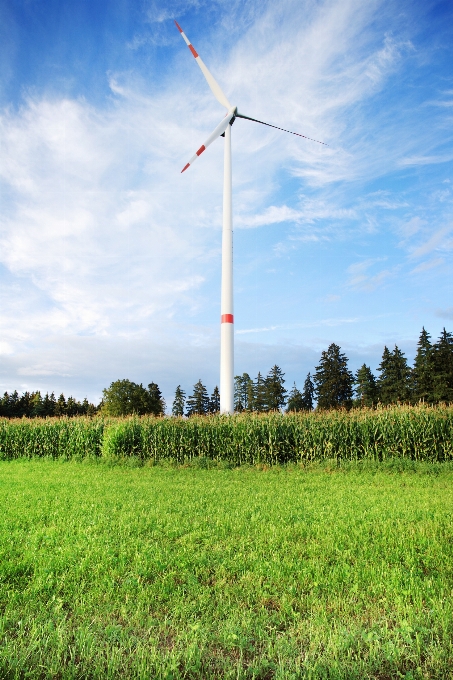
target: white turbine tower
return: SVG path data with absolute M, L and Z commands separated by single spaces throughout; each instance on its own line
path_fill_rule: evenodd
M 224 158 L 223 230 L 222 235 L 222 267 L 221 290 L 221 340 L 220 363 L 220 413 L 233 413 L 234 409 L 234 325 L 233 302 L 233 238 L 232 215 L 232 174 L 231 151 L 231 127 L 236 118 L 241 118 L 262 124 L 323 144 L 308 137 L 244 115 L 239 113 L 236 106 L 232 106 L 216 81 L 177 22 L 175 21 L 177 27 L 205 77 L 210 88 L 219 103 L 227 109 L 227 114 L 200 148 L 180 172 L 187 170 L 212 142 L 220 136 L 225 137 Z

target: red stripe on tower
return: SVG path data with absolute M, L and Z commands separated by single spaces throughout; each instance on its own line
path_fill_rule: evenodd
M 199 156 L 204 152 L 205 148 L 205 147 L 203 144 L 196 153 L 197 156 Z
M 183 33 L 183 30 L 182 29 L 176 21 L 175 19 L 174 23 L 175 21 L 176 26 L 180 32 L 181 33 Z
M 233 324 L 234 322 L 234 318 L 232 314 L 225 314 L 221 315 L 221 323 L 229 323 Z
M 199 55 L 198 54 L 192 45 L 193 44 L 189 44 L 188 46 L 190 50 L 195 58 L 198 58 Z
M 191 163 L 187 163 L 185 167 L 182 169 L 181 173 L 182 173 L 189 168 L 190 164 Z

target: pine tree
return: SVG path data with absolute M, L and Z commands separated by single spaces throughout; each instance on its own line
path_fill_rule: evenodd
M 309 371 L 305 380 L 304 385 L 302 396 L 303 402 L 303 410 L 308 411 L 313 410 L 314 404 L 314 398 L 315 388 L 313 383 L 311 379 L 311 375 Z
M 165 401 L 159 388 L 156 383 L 153 382 L 148 385 L 148 412 L 156 416 L 160 416 L 164 414 L 166 405 Z
M 404 402 L 409 400 L 410 396 L 410 388 L 411 372 L 403 352 L 395 345 L 395 350 L 391 353 L 385 345 L 381 363 L 378 368 L 381 375 L 378 380 L 379 399 L 385 405 L 398 402 Z
M 301 392 L 297 389 L 295 381 L 293 387 L 289 393 L 286 410 L 287 413 L 292 412 L 298 412 L 304 410 L 304 405 L 303 396 Z
M 259 372 L 255 382 L 254 387 L 253 410 L 260 412 L 264 412 L 268 410 L 267 401 L 267 389 L 266 382 L 260 372 Z
M 435 401 L 453 402 L 453 335 L 444 328 L 438 340 L 433 347 L 434 386 L 433 392 Z
M 215 414 L 220 412 L 220 394 L 218 386 L 215 386 L 215 387 L 209 401 L 209 407 L 208 409 L 210 414 Z
M 209 404 L 209 397 L 206 388 L 202 383 L 200 379 L 194 386 L 194 390 L 192 395 L 187 399 L 187 415 L 189 416 L 197 414 L 202 416 L 208 412 Z
M 172 407 L 172 415 L 176 417 L 181 417 L 184 415 L 185 399 L 186 395 L 184 391 L 182 390 L 180 385 L 178 385 L 175 391 L 175 395 Z
M 354 379 L 353 375 L 347 367 L 348 360 L 345 354 L 342 354 L 338 345 L 332 343 L 327 350 L 322 352 L 320 363 L 316 368 L 314 379 L 316 386 L 316 391 L 318 406 L 319 409 L 339 408 L 343 407 L 350 408 L 352 404 L 353 385 Z
M 411 374 L 412 380 L 411 390 L 412 392 L 412 402 L 424 401 L 430 403 L 434 402 L 434 383 L 433 379 L 434 367 L 434 363 L 433 348 L 430 341 L 430 336 L 423 326 L 417 346 L 417 352 L 414 363 L 414 367 Z
M 362 407 L 371 407 L 378 403 L 378 393 L 376 379 L 371 370 L 365 363 L 356 371 L 355 382 L 355 392 L 358 405 Z
M 284 374 L 278 365 L 274 365 L 269 372 L 265 380 L 266 390 L 266 396 L 267 410 L 278 410 L 284 406 L 286 402 L 286 395 L 287 391 L 284 387 L 285 380 L 284 379 Z

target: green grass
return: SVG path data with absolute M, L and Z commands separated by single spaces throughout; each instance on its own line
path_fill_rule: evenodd
M 41 460 L 0 462 L 0 678 L 342 678 L 349 679 L 453 678 L 453 472 L 451 466 L 392 461 L 386 468 L 375 464 L 348 464 L 341 469 L 325 463 L 304 470 L 296 467 L 278 468 L 202 469 L 195 467 L 110 467 L 104 464 Z

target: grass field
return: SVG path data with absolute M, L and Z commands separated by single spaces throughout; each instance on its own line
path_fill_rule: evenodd
M 349 679 L 424 678 L 453 679 L 453 470 L 451 465 L 408 462 L 346 464 L 342 469 L 326 462 L 310 467 L 218 469 L 108 466 L 104 463 L 51 461 L 43 459 L 0 462 L 0 678 L 342 678 Z

